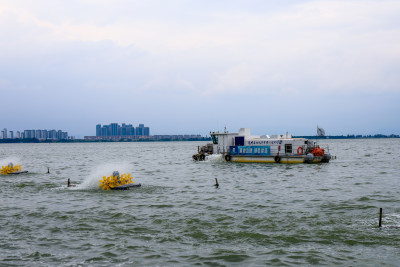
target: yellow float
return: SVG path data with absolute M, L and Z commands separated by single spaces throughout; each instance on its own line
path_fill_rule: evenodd
M 20 165 L 15 165 L 12 163 L 10 163 L 6 166 L 2 166 L 1 171 L 0 169 L 1 174 L 6 175 L 12 174 L 16 174 L 27 173 L 27 171 L 22 171 L 22 166 Z
M 132 180 L 134 177 L 131 176 L 131 174 L 122 174 L 120 175 L 118 171 L 114 171 L 112 175 L 107 177 L 108 176 L 103 176 L 103 179 L 98 181 L 100 182 L 99 187 L 103 189 L 104 190 L 126 190 L 130 188 L 131 187 L 139 187 L 142 185 L 140 184 L 135 184 Z

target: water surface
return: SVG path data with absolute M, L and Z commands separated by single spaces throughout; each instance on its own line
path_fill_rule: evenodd
M 191 156 L 203 142 L 30 144 L 0 144 L 0 163 L 6 164 L 10 160 L 23 165 L 28 174 L 16 176 L 0 176 L 0 265 L 72 266 L 77 265 L 118 265 L 122 266 L 141 265 L 280 265 L 284 266 L 305 265 L 332 265 L 397 266 L 400 261 L 400 208 L 399 203 L 400 139 L 369 139 L 365 140 L 327 140 L 332 154 L 338 158 L 327 164 L 297 165 L 229 163 L 216 156 L 204 162 L 193 162 Z M 98 189 L 98 180 L 116 170 L 133 173 L 135 183 L 141 183 L 142 187 L 124 191 L 103 191 Z M 382 229 L 377 227 L 380 206 L 384 213 Z M 66 188 L 67 178 L 79 186 L 73 188 Z M 215 178 L 219 180 L 220 188 L 214 188 Z M 48 166 L 51 174 L 46 174 Z

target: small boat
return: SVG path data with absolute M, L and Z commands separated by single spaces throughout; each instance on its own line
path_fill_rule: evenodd
M 316 142 L 303 138 L 293 138 L 290 134 L 282 135 L 273 135 L 251 136 L 249 128 L 241 128 L 238 133 L 230 133 L 225 130 L 223 133 L 215 132 L 210 133 L 213 143 L 198 148 L 198 153 L 192 156 L 193 160 L 201 161 L 205 160 L 207 156 L 216 154 L 222 155 L 225 161 L 238 162 L 273 163 L 327 163 L 334 157 L 330 155 L 328 147 L 321 148 Z
M 103 179 L 98 181 L 100 182 L 99 187 L 103 189 L 104 190 L 127 190 L 133 187 L 141 187 L 141 184 L 135 184 L 132 180 L 134 177 L 131 176 L 131 174 L 122 174 L 120 175 L 118 171 L 114 171 L 112 175 L 107 177 L 103 175 Z
M 2 166 L 1 171 L 0 169 L 1 174 L 6 175 L 20 175 L 18 174 L 28 173 L 28 171 L 22 171 L 22 166 L 20 165 L 15 165 L 12 163 L 10 163 L 6 166 Z

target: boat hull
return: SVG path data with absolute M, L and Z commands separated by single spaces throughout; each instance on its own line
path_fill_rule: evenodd
M 9 173 L 9 175 L 17 175 L 25 173 L 28 173 L 28 171 L 19 171 L 15 172 Z
M 231 156 L 229 161 L 235 162 L 246 163 L 274 163 L 289 164 L 310 163 L 319 163 L 324 162 L 322 157 L 315 157 L 311 160 L 307 160 L 306 157 L 298 156 L 278 156 L 280 157 L 274 156 Z
M 126 185 L 122 185 L 111 188 L 111 190 L 129 190 L 130 188 L 137 187 L 141 187 L 141 184 L 124 184 Z

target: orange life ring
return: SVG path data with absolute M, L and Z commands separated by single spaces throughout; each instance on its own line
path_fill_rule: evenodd
M 302 155 L 303 153 L 303 149 L 300 145 L 300 147 L 298 147 L 297 152 L 297 154 Z

